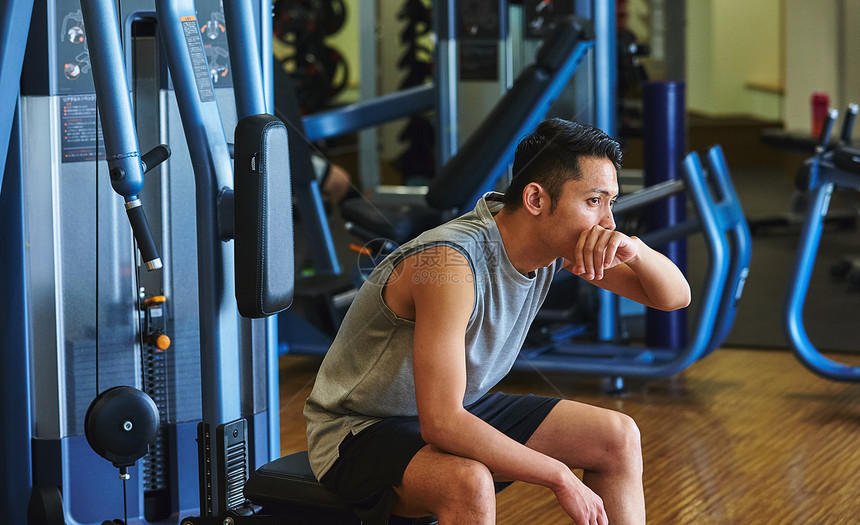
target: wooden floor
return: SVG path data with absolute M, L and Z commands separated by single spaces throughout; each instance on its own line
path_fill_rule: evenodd
M 695 524 L 860 524 L 860 384 L 836 383 L 819 378 L 801 366 L 789 352 L 721 349 L 676 377 L 646 383 L 629 381 L 625 396 L 603 395 L 599 379 L 533 372 L 514 372 L 498 388 L 511 393 L 527 392 L 564 397 L 622 411 L 636 419 L 642 433 L 645 468 L 645 492 L 649 524 Z M 302 407 L 312 385 L 319 359 L 283 356 L 280 369 L 281 449 L 284 454 L 306 448 Z M 570 524 L 547 489 L 517 482 L 498 496 L 498 524 Z

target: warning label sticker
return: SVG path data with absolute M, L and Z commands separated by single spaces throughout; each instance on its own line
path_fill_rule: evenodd
M 181 21 L 185 38 L 191 61 L 192 70 L 200 100 L 202 103 L 214 101 L 215 97 L 207 63 L 206 56 L 195 17 L 191 16 L 183 16 Z

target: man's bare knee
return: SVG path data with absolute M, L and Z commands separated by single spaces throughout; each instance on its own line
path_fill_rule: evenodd
M 447 496 L 442 508 L 439 509 L 438 514 L 443 515 L 448 512 L 455 513 L 473 513 L 477 516 L 484 516 L 495 512 L 495 494 L 492 474 L 486 466 L 476 461 L 465 461 L 457 468 L 452 470 L 446 478 Z
M 640 431 L 634 420 L 628 415 L 614 411 L 610 416 L 611 420 L 608 426 L 609 431 L 605 437 L 605 462 L 607 467 L 614 470 L 621 469 L 629 469 L 642 473 L 642 459 Z
M 495 493 L 491 471 L 483 464 L 474 460 L 446 454 L 428 445 L 418 453 L 404 475 L 404 483 L 395 489 L 399 499 L 394 508 L 394 514 L 406 517 L 414 517 L 435 513 L 443 523 L 467 523 L 472 524 L 493 523 L 495 519 Z

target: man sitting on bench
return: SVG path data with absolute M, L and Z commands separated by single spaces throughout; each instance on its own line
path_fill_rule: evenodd
M 488 193 L 471 211 L 404 244 L 377 267 L 362 286 L 322 364 L 305 410 L 311 467 L 322 485 L 354 504 L 365 523 L 385 523 L 389 514 L 410 517 L 436 514 L 441 525 L 495 523 L 495 490 L 514 479 L 548 487 L 576 524 L 645 524 L 641 447 L 638 429 L 632 419 L 622 413 L 555 398 L 489 392 L 509 371 L 556 272 L 565 269 L 595 285 L 654 308 L 668 311 L 689 305 L 690 286 L 675 264 L 637 239 L 616 231 L 611 208 L 617 196 L 621 153 L 618 143 L 596 128 L 556 119 L 543 122 L 517 146 L 511 184 L 506 194 Z M 570 469 L 584 469 L 582 482 Z

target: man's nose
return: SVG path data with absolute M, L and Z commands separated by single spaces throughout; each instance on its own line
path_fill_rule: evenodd
M 599 224 L 602 227 L 608 230 L 615 230 L 616 225 L 613 214 L 610 210 L 604 217 Z

